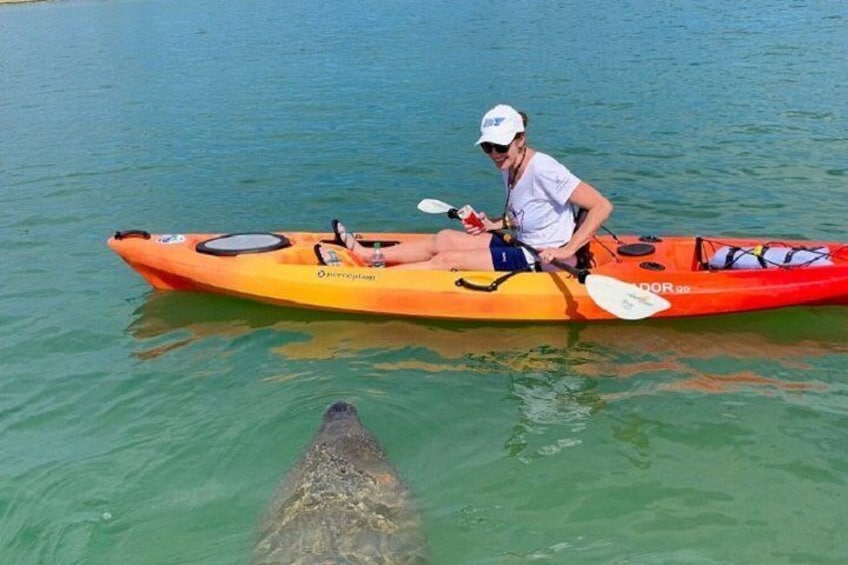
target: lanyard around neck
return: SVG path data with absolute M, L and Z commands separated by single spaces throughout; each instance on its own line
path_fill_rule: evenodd
M 505 201 L 503 217 L 503 228 L 510 231 L 514 231 L 515 227 L 510 219 L 509 212 L 509 203 L 512 192 L 518 181 L 519 173 L 527 155 L 527 147 L 525 146 L 522 153 L 521 159 L 514 170 L 510 170 L 507 180 L 507 193 Z

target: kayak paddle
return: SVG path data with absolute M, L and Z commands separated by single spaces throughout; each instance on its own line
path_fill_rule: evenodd
M 584 284 L 590 297 L 599 307 L 621 319 L 636 320 L 647 318 L 661 311 L 668 309 L 672 305 L 664 298 L 638 286 L 609 276 L 593 274 L 587 269 L 579 269 L 566 262 L 554 259 L 551 263 L 557 267 L 564 270 L 576 278 L 580 283 Z M 538 251 L 533 247 L 518 240 L 508 233 L 500 233 L 506 242 L 520 247 L 527 250 L 536 258 L 541 261 Z
M 450 212 L 452 211 L 456 212 L 457 208 L 450 205 L 442 201 L 434 199 L 424 199 L 419 202 L 417 208 L 424 213 L 435 214 L 448 213 L 450 217 Z
M 619 318 L 629 320 L 637 320 L 647 318 L 670 307 L 668 300 L 654 293 L 634 285 L 609 276 L 593 274 L 586 269 L 579 269 L 563 261 L 555 260 L 551 263 L 574 276 L 580 283 L 585 285 L 590 298 L 601 308 Z M 432 214 L 446 213 L 450 217 L 455 218 L 457 209 L 449 204 L 435 199 L 424 199 L 417 205 L 420 211 Z M 506 242 L 527 250 L 540 261 L 539 252 L 533 247 L 514 238 L 511 234 L 499 232 Z

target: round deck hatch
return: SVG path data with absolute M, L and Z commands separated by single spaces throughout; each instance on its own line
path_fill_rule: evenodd
M 618 253 L 625 256 L 638 257 L 649 255 L 655 252 L 655 246 L 647 243 L 632 243 L 621 245 L 616 249 Z
M 239 233 L 230 234 L 203 241 L 196 246 L 196 252 L 219 256 L 232 256 L 249 253 L 263 253 L 285 248 L 291 245 L 290 241 L 283 236 L 270 233 Z

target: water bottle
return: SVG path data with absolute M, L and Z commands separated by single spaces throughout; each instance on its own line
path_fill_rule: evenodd
M 375 268 L 381 268 L 385 267 L 385 257 L 382 251 L 380 242 L 375 242 L 373 246 L 373 253 L 371 259 L 371 266 Z

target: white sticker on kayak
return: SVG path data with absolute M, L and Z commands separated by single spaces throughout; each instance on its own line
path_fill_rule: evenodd
M 157 242 L 163 244 L 177 244 L 185 242 L 186 240 L 185 236 L 181 234 L 167 234 L 160 236 L 157 240 Z

